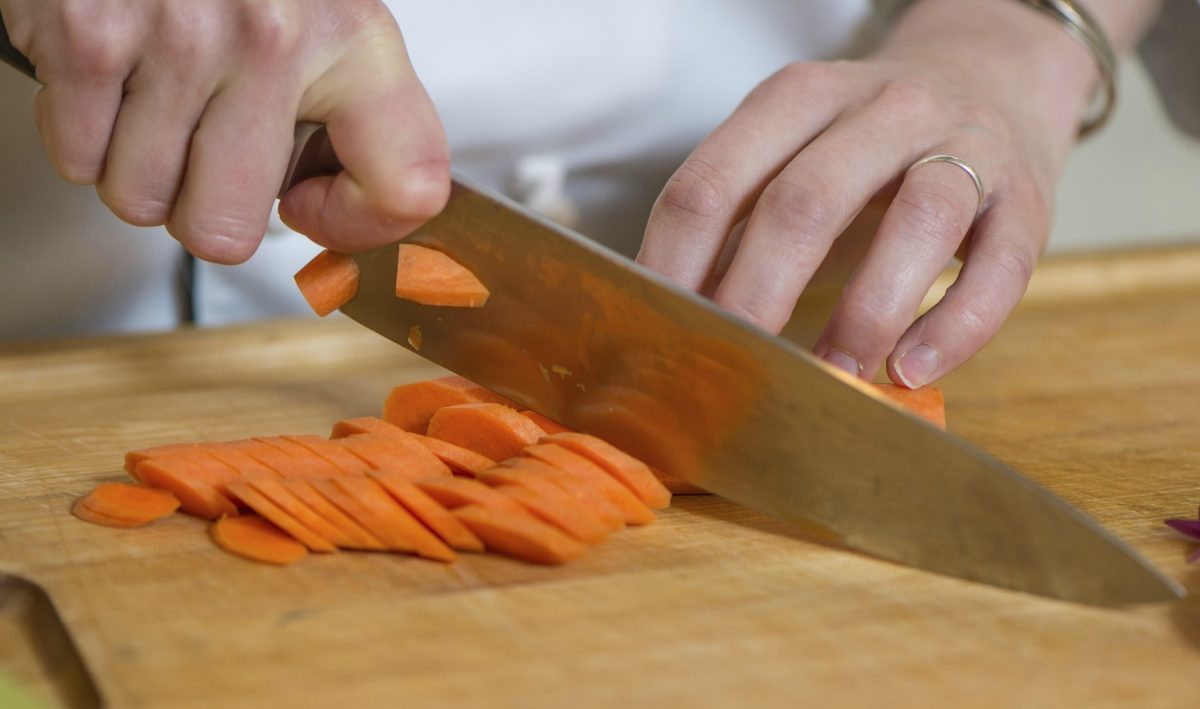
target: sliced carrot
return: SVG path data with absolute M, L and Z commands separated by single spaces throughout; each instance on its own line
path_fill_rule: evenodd
M 148 459 L 183 452 L 194 452 L 206 448 L 210 443 L 173 443 L 127 452 L 124 458 L 124 468 L 127 472 L 136 477 L 136 468 L 139 463 Z
M 696 495 L 709 494 L 707 491 L 691 483 L 652 466 L 648 466 L 653 475 L 674 495 Z
M 598 465 L 637 495 L 646 505 L 654 509 L 661 509 L 669 506 L 671 494 L 651 472 L 646 464 L 600 439 L 590 435 L 581 433 L 559 433 L 544 438 L 541 442 L 558 445 L 581 455 Z
M 438 410 L 430 420 L 427 435 L 461 446 L 493 460 L 500 460 L 519 455 L 523 447 L 536 443 L 545 433 L 540 427 L 510 407 L 491 403 L 450 405 Z
M 288 478 L 303 477 L 309 468 L 309 464 L 293 455 L 261 441 L 252 439 L 229 441 L 225 447 L 229 449 L 235 449 L 247 455 L 273 471 L 281 478 Z
M 387 515 L 381 516 L 377 510 L 346 490 L 333 479 L 308 481 L 313 488 L 330 502 L 369 531 L 373 536 L 381 541 L 387 550 L 401 552 L 416 552 L 416 544 L 388 520 Z
M 365 477 L 343 477 L 333 481 L 390 526 L 396 535 L 404 537 L 412 543 L 417 554 L 424 558 L 448 562 L 454 560 L 456 556 L 452 549 L 424 526 L 404 507 L 399 504 L 376 480 Z
M 245 449 L 236 442 L 211 446 L 208 450 L 209 454 L 232 467 L 244 478 L 264 477 L 273 478 L 279 478 L 280 474 L 274 469 L 265 464 L 255 457 L 247 453 Z
M 360 274 L 357 264 L 351 255 L 325 249 L 295 274 L 294 279 L 302 295 L 316 314 L 323 317 L 336 310 L 353 298 L 357 291 Z
M 292 457 L 294 466 L 291 470 L 291 474 L 282 474 L 286 477 L 322 478 L 336 477 L 342 474 L 340 470 L 327 460 L 317 455 L 309 449 L 282 436 L 272 436 L 268 437 L 255 437 L 251 440 L 271 446 Z
M 554 486 L 541 489 L 536 489 L 519 485 L 503 485 L 497 489 L 515 501 L 535 516 L 552 525 L 585 544 L 594 545 L 604 542 L 608 536 L 608 530 L 601 521 L 583 507 L 578 504 L 564 491 Z
M 370 465 L 372 469 L 393 471 L 403 473 L 411 479 L 417 479 L 435 476 L 448 476 L 452 474 L 450 468 L 427 448 L 413 438 L 406 432 L 397 429 L 392 433 L 363 434 L 337 439 L 337 443 Z
M 169 491 L 146 486 L 112 482 L 98 484 L 91 492 L 77 500 L 73 508 L 73 514 L 81 519 L 106 526 L 139 527 L 172 514 L 181 504 Z
M 402 475 L 388 472 L 373 471 L 368 475 L 377 482 L 402 506 L 453 549 L 464 551 L 479 552 L 484 551 L 484 545 L 464 524 L 451 514 L 448 510 Z
M 281 484 L 320 515 L 339 528 L 350 541 L 348 548 L 382 551 L 387 547 L 368 530 L 341 510 L 313 488 L 310 481 L 302 479 L 282 479 Z
M 632 525 L 646 525 L 655 521 L 655 516 L 652 510 L 629 489 L 617 481 L 600 467 L 587 458 L 560 446 L 548 444 L 539 444 L 525 448 L 526 455 L 547 463 L 573 476 L 583 484 L 590 485 L 620 510 L 626 523 Z
M 625 518 L 620 508 L 606 498 L 599 489 L 569 473 L 536 458 L 523 456 L 505 461 L 498 468 L 508 469 L 528 478 L 550 486 L 556 490 L 566 493 L 574 503 L 580 506 L 597 519 L 610 531 L 617 531 L 625 526 Z M 601 476 L 608 477 L 605 473 L 599 472 Z
M 489 291 L 476 276 L 445 253 L 427 247 L 414 244 L 399 244 L 395 288 L 396 297 L 426 305 L 475 308 L 483 306 L 488 301 Z
M 476 476 L 479 472 L 495 465 L 494 461 L 473 451 L 443 440 L 419 434 L 408 434 L 427 448 L 449 467 L 454 474 L 470 477 Z
M 512 402 L 471 381 L 456 375 L 415 382 L 394 387 L 385 401 L 382 419 L 404 430 L 416 433 L 426 433 L 429 421 L 437 410 L 446 406 L 471 403 L 497 403 L 517 407 Z
M 542 564 L 556 565 L 578 558 L 586 553 L 586 546 L 557 529 L 524 512 L 517 513 L 478 505 L 468 505 L 454 510 L 455 516 L 467 525 L 484 543 L 487 549 L 519 559 Z
M 550 435 L 557 433 L 569 432 L 574 430 L 550 418 L 532 410 L 523 410 L 518 412 L 529 419 Z
M 294 538 L 310 550 L 318 552 L 334 552 L 337 548 L 330 542 L 311 530 L 285 510 L 277 505 L 246 482 L 234 482 L 227 485 L 230 493 L 258 514 L 265 518 Z
M 361 417 L 339 421 L 335 424 L 330 435 L 330 439 L 337 439 L 352 435 L 375 433 L 387 434 L 396 429 L 405 430 L 385 420 L 375 417 Z
M 338 443 L 316 435 L 285 435 L 283 438 L 304 448 L 333 465 L 341 474 L 362 476 L 371 469 L 370 465 Z
M 477 505 L 499 509 L 515 513 L 523 513 L 523 509 L 511 500 L 487 485 L 471 478 L 449 477 L 437 477 L 414 481 L 415 485 L 444 507 L 452 509 L 468 505 Z
M 222 517 L 209 527 L 212 540 L 223 550 L 254 561 L 279 565 L 289 565 L 307 556 L 308 552 L 304 545 L 297 541 L 268 521 L 258 516 L 248 515 L 239 517 Z
M 207 519 L 214 520 L 224 515 L 233 516 L 237 514 L 237 507 L 222 491 L 227 483 L 239 479 L 239 474 L 232 468 L 198 448 L 199 452 L 183 450 L 166 455 L 145 459 L 137 464 L 135 476 L 145 484 L 170 491 L 179 501 L 182 509 L 189 514 Z
M 284 486 L 280 478 L 258 478 L 247 481 L 253 488 L 310 530 L 333 545 L 343 548 L 350 548 L 354 546 L 351 536 L 345 534 L 340 528 L 328 521 Z
M 910 389 L 892 384 L 882 383 L 874 385 L 878 391 L 915 414 L 944 430 L 946 426 L 945 404 L 943 391 L 939 387 L 927 386 L 916 389 Z

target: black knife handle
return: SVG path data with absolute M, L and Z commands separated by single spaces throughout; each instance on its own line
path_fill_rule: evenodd
M 13 46 L 9 38 L 6 28 L 4 24 L 2 15 L 0 15 L 0 59 L 6 63 L 32 78 L 36 78 L 35 66 L 19 51 Z

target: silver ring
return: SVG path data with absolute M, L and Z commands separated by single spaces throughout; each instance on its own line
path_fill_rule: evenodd
M 915 162 L 908 168 L 908 172 L 924 164 L 936 162 L 944 162 L 952 164 L 962 169 L 972 180 L 977 191 L 977 209 L 975 214 L 976 218 L 982 210 L 986 194 L 982 180 L 974 168 L 958 157 L 947 154 L 935 154 L 923 158 Z

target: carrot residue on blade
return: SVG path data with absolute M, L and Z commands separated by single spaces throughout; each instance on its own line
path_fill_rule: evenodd
M 210 534 L 216 545 L 228 552 L 255 561 L 279 565 L 291 564 L 307 556 L 308 550 L 300 543 L 263 518 L 251 515 L 236 517 L 222 517 L 211 525 Z
M 671 494 L 653 474 L 645 463 L 627 454 L 597 437 L 580 433 L 559 433 L 544 438 L 541 442 L 558 445 L 587 458 L 599 466 L 631 490 L 648 506 L 654 509 L 669 507 Z
M 358 266 L 351 255 L 325 249 L 295 274 L 294 279 L 304 298 L 317 315 L 324 317 L 352 299 L 357 292 L 360 274 Z
M 439 409 L 430 420 L 427 435 L 461 446 L 493 460 L 501 460 L 519 455 L 524 447 L 535 443 L 546 434 L 539 426 L 510 407 L 492 403 L 450 405 Z
M 142 526 L 171 514 L 180 506 L 179 501 L 168 491 L 143 485 L 111 482 L 98 484 L 91 492 L 77 500 L 72 509 L 73 514 L 81 520 L 105 526 L 133 528 Z
M 488 550 L 531 562 L 552 565 L 561 564 L 584 555 L 587 549 L 585 545 L 557 529 L 524 512 L 513 512 L 475 505 L 469 505 L 453 510 L 454 514 L 482 540 Z
M 893 384 L 885 383 L 880 383 L 874 385 L 880 393 L 886 396 L 919 417 L 944 430 L 946 426 L 945 404 L 943 391 L 939 387 L 927 386 L 916 389 L 910 389 Z
M 516 407 L 511 401 L 461 376 L 453 375 L 434 379 L 409 383 L 394 387 L 385 401 L 382 419 L 404 430 L 416 433 L 425 433 L 430 419 L 437 410 L 446 406 L 471 403 L 497 403 Z M 355 419 L 349 422 L 365 426 L 375 425 L 368 421 Z
M 446 254 L 431 248 L 414 244 L 399 244 L 395 286 L 395 296 L 425 305 L 475 308 L 484 306 L 489 298 L 489 291 L 473 273 Z

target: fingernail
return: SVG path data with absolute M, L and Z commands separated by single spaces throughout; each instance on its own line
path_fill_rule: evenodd
M 844 350 L 834 349 L 825 354 L 823 359 L 830 364 L 856 377 L 860 376 L 862 372 L 862 366 L 854 356 Z
M 920 344 L 907 352 L 896 361 L 894 369 L 904 385 L 913 389 L 923 386 L 931 381 L 940 364 L 940 355 L 934 348 L 927 344 Z

